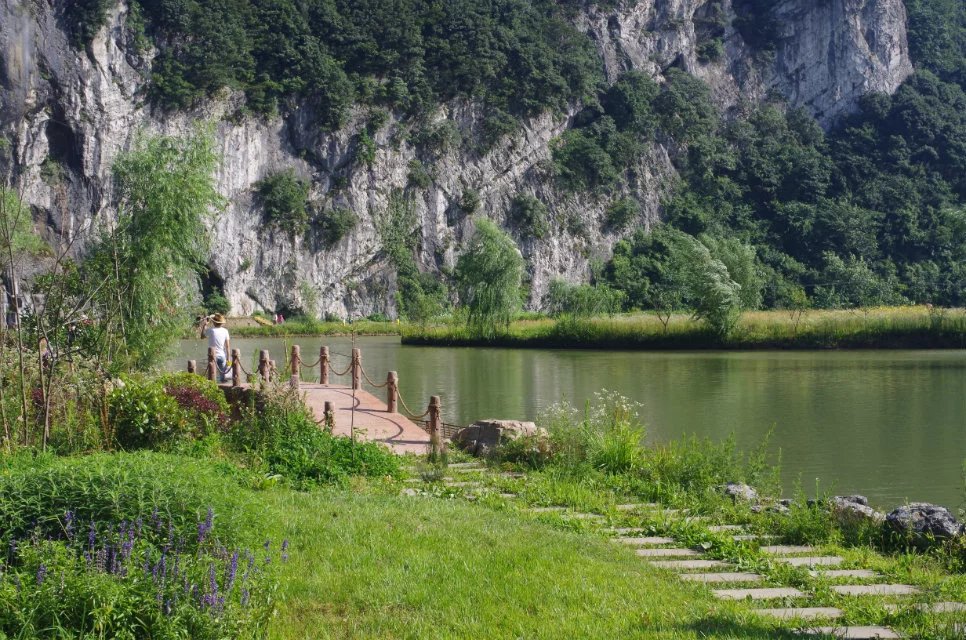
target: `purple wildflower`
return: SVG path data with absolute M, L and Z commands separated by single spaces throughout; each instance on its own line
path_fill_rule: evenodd
M 213 519 L 214 515 L 213 511 L 209 506 L 206 519 L 198 525 L 198 543 L 202 544 L 207 536 L 211 531 L 213 527 Z
M 139 516 L 135 522 L 135 536 L 140 537 L 143 524 L 143 519 Z
M 107 560 L 107 553 L 105 549 L 101 549 L 97 551 L 95 559 L 95 564 L 98 571 L 102 572 L 106 572 Z
M 243 588 L 241 594 L 241 603 L 243 607 L 247 607 L 249 603 L 250 594 L 247 588 Z
M 230 561 L 226 583 L 226 591 L 230 592 L 234 584 L 236 577 L 238 566 L 239 553 L 236 551 L 232 556 Z
M 72 511 L 68 510 L 65 514 L 65 532 L 68 539 L 71 540 L 73 539 L 74 529 L 74 515 Z
M 289 541 L 285 538 L 282 543 L 281 550 L 281 560 L 285 563 L 289 557 L 287 552 L 289 545 Z
M 47 573 L 47 568 L 45 564 L 41 563 L 37 571 L 36 578 L 36 582 L 38 586 L 42 585 L 46 577 Z

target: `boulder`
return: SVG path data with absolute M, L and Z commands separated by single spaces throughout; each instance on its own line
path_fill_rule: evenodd
M 546 435 L 545 431 L 532 422 L 505 420 L 488 419 L 476 421 L 471 425 L 460 430 L 452 437 L 452 441 L 455 445 L 473 455 L 480 456 L 484 455 L 500 446 L 504 442 L 522 437 Z
M 864 496 L 858 495 L 852 495 L 850 496 L 836 496 L 831 499 L 831 510 L 836 517 L 841 522 L 854 522 L 863 520 L 867 520 L 879 523 L 885 520 L 886 515 L 870 507 L 868 503 L 868 499 Z
M 956 519 L 949 510 L 943 507 L 927 503 L 912 503 L 897 508 L 888 514 L 885 519 L 887 526 L 897 533 L 913 536 L 917 542 L 927 542 L 931 539 L 947 539 L 963 534 L 963 526 Z
M 740 501 L 753 503 L 758 501 L 758 494 L 756 490 L 748 484 L 730 482 L 722 487 L 722 492 L 736 503 Z

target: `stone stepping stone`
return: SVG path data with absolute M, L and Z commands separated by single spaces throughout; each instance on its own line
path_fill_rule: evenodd
M 832 566 L 838 565 L 845 561 L 843 558 L 838 556 L 805 556 L 801 557 L 781 557 L 776 559 L 779 561 L 794 567 Z
M 617 511 L 635 511 L 645 509 L 656 509 L 660 507 L 660 505 L 653 503 L 638 503 L 634 504 L 619 504 L 614 507 Z
M 636 546 L 655 546 L 673 544 L 677 541 L 671 538 L 654 536 L 655 537 L 626 537 L 616 538 L 615 541 L 624 544 Z
M 781 620 L 800 619 L 805 620 L 828 619 L 836 619 L 843 616 L 844 612 L 838 608 L 826 607 L 806 607 L 804 608 L 782 608 L 760 609 L 754 610 L 753 613 L 763 616 Z
M 745 525 L 713 525 L 708 527 L 708 530 L 712 532 L 718 533 L 734 531 L 741 531 L 745 529 Z
M 699 557 L 703 554 L 693 549 L 675 548 L 644 548 L 636 550 L 636 554 L 641 557 Z
M 561 517 L 570 519 L 583 520 L 600 520 L 604 519 L 604 516 L 597 514 L 590 513 L 572 512 L 561 513 Z
M 446 487 L 453 488 L 476 487 L 482 486 L 480 482 L 467 481 L 463 482 L 445 482 L 444 485 Z
M 507 499 L 511 499 L 516 498 L 518 494 L 512 493 L 501 493 L 498 495 L 502 498 Z
M 697 560 L 679 560 L 649 561 L 649 564 L 654 567 L 666 569 L 695 570 L 729 568 L 732 566 L 722 561 L 701 559 Z
M 859 569 L 855 570 L 826 570 L 822 571 L 816 570 L 809 570 L 809 575 L 814 578 L 845 578 L 872 579 L 880 577 L 880 574 L 872 570 Z
M 955 602 L 940 602 L 930 604 L 920 603 L 912 605 L 908 604 L 897 604 L 893 603 L 883 605 L 883 608 L 893 613 L 899 612 L 905 609 L 914 609 L 923 612 L 936 615 L 954 613 L 966 612 L 966 604 Z
M 419 492 L 416 490 L 411 488 L 407 488 L 402 490 L 401 495 L 408 497 L 414 497 L 419 495 Z
M 920 593 L 919 589 L 911 585 L 893 584 L 877 584 L 873 585 L 846 585 L 832 586 L 831 590 L 836 593 L 849 596 L 895 596 L 912 595 Z
M 756 600 L 763 600 L 785 598 L 802 598 L 806 595 L 797 589 L 789 587 L 779 587 L 775 588 L 724 589 L 720 590 L 715 590 L 712 592 L 714 596 L 720 599 L 737 600 L 749 599 Z
M 857 626 L 835 627 L 830 626 L 828 627 L 819 627 L 805 630 L 803 634 L 813 636 L 831 636 L 837 638 L 860 640 L 891 639 L 902 638 L 894 631 L 886 627 L 876 626 Z
M 812 554 L 818 551 L 815 547 L 798 545 L 775 545 L 771 546 L 762 546 L 759 550 L 760 552 L 772 555 L 777 555 Z
M 499 474 L 501 477 L 513 479 L 524 479 L 527 477 L 525 473 L 519 472 L 506 472 Z
M 620 535 L 624 535 L 643 531 L 647 528 L 643 527 L 612 527 L 607 529 L 607 531 Z
M 741 535 L 733 535 L 732 540 L 739 542 L 747 542 L 759 540 L 768 540 L 776 538 L 778 536 L 770 535 L 745 534 Z
M 533 507 L 529 509 L 530 512 L 538 514 L 547 513 L 556 513 L 568 511 L 568 507 L 558 506 L 546 506 L 542 507 Z
M 687 581 L 706 583 L 746 583 L 759 582 L 762 580 L 762 576 L 753 573 L 727 572 L 722 573 L 689 573 L 679 574 L 680 579 Z
M 482 470 L 484 467 L 477 462 L 467 462 L 463 463 L 454 463 L 447 465 L 447 468 L 451 470 Z

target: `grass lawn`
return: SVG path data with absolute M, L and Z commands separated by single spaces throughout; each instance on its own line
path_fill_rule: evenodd
M 269 495 L 271 518 L 291 542 L 292 555 L 281 576 L 279 615 L 272 632 L 272 638 L 498 638 L 771 638 L 794 637 L 757 624 L 739 605 L 712 600 L 706 590 L 682 583 L 648 567 L 632 552 L 597 537 L 562 531 L 512 512 L 489 509 L 462 501 L 377 495 L 367 492 L 326 492 L 304 493 L 281 491 Z

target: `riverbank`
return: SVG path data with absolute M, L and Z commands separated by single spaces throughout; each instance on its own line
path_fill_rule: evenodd
M 863 310 L 815 311 L 799 314 L 782 311 L 745 312 L 734 331 L 727 337 L 718 336 L 687 315 L 673 315 L 666 327 L 656 315 L 638 314 L 599 318 L 562 320 L 544 319 L 515 321 L 504 334 L 484 338 L 474 335 L 464 327 L 453 325 L 436 325 L 428 327 L 402 327 L 402 344 L 428 346 L 490 346 L 494 347 L 638 350 L 765 350 L 786 349 L 809 350 L 840 349 L 966 349 L 966 311 L 961 309 L 937 310 L 926 307 L 892 307 Z
M 245 319 L 229 319 L 228 326 L 233 336 L 241 338 L 268 337 L 284 337 L 345 336 L 353 335 L 362 336 L 393 336 L 400 335 L 404 326 L 401 322 L 361 320 L 350 323 L 339 321 L 322 321 L 299 317 L 277 324 L 260 324 L 256 322 L 249 322 Z

